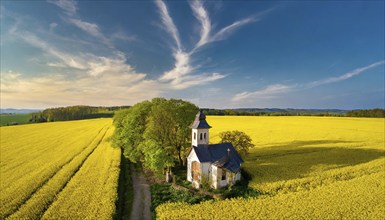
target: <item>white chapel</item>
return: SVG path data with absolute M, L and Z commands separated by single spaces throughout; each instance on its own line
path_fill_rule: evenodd
M 187 158 L 187 180 L 192 182 L 193 187 L 198 188 L 202 187 L 203 184 L 207 184 L 211 187 L 216 189 L 224 187 L 241 179 L 241 175 L 240 171 L 241 165 L 244 162 L 231 143 L 209 144 L 209 129 L 212 127 L 207 123 L 205 114 L 200 110 L 191 126 L 192 132 L 192 146 Z

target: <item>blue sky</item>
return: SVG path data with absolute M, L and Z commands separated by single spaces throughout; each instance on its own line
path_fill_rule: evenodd
M 46 1 L 1 1 L 1 108 L 41 108 L 74 105 L 91 105 L 98 106 L 129 105 L 155 97 L 180 98 L 191 101 L 201 107 L 220 108 L 254 107 L 303 108 L 333 108 L 348 109 L 384 107 L 384 62 L 384 1 L 374 1 L 225 1 L 97 1 L 50 0 Z

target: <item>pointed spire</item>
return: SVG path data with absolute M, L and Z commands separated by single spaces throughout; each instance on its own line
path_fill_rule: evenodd
M 208 129 L 212 127 L 207 123 L 206 119 L 206 115 L 204 114 L 202 108 L 197 114 L 194 121 L 190 127 L 194 129 L 198 129 L 201 128 Z
M 202 109 L 200 109 L 197 115 L 198 116 L 199 114 L 199 120 L 206 120 L 206 115 L 204 114 Z

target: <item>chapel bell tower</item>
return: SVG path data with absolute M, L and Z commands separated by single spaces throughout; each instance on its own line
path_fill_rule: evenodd
M 196 116 L 194 121 L 190 127 L 192 128 L 192 144 L 193 146 L 197 146 L 203 144 L 209 144 L 209 130 L 211 127 L 206 121 L 206 115 L 200 110 Z

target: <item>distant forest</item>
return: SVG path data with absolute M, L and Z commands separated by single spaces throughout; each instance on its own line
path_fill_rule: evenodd
M 30 122 L 34 123 L 43 122 L 63 121 L 76 120 L 88 119 L 97 118 L 112 118 L 115 111 L 120 109 L 129 108 L 129 106 L 123 106 L 103 107 L 81 106 L 68 106 L 70 107 L 49 108 L 37 113 L 33 113 L 31 117 Z
M 365 110 L 355 110 L 347 112 L 347 115 L 345 116 L 352 117 L 366 117 L 381 118 L 385 118 L 385 110 L 383 109 L 375 108 L 377 109 Z
M 364 117 L 381 118 L 385 118 L 385 110 L 377 108 L 376 109 L 360 110 L 354 110 L 350 111 L 346 110 L 330 109 L 288 109 L 268 108 L 264 109 L 254 108 L 245 108 L 241 109 L 223 109 L 225 110 L 217 109 L 202 109 L 206 115 L 222 115 L 245 116 L 323 116 L 346 117 Z
M 211 109 L 205 108 L 203 110 L 206 115 L 217 115 L 246 116 L 322 116 L 345 117 L 362 117 L 381 118 L 385 118 L 385 109 L 354 110 L 351 111 L 334 109 L 290 109 L 268 108 L 264 109 L 254 108 L 230 109 Z M 112 118 L 116 110 L 129 108 L 130 106 L 97 107 L 87 106 L 70 106 L 68 107 L 50 108 L 43 111 L 31 114 L 31 118 L 29 121 L 32 123 L 76 120 L 98 118 Z

